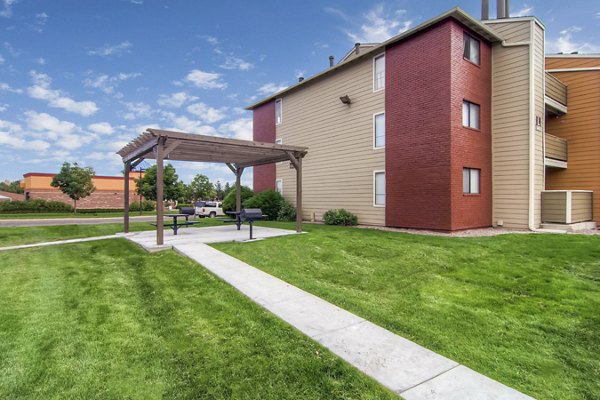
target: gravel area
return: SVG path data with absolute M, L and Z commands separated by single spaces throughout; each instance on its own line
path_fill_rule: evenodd
M 416 229 L 396 228 L 376 226 L 359 225 L 358 228 L 383 230 L 393 232 L 399 232 L 413 234 L 438 236 L 457 237 L 475 237 L 494 236 L 506 234 L 530 234 L 545 233 L 568 234 L 600 235 L 600 229 L 587 230 L 583 230 L 575 232 L 562 232 L 554 230 L 542 230 L 532 231 L 520 229 L 512 229 L 497 227 L 464 230 L 452 232 L 425 230 Z

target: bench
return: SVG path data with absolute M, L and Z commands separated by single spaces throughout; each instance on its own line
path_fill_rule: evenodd
M 175 235 L 177 235 L 177 232 L 179 228 L 189 226 L 199 223 L 199 221 L 184 221 L 186 222 L 176 223 L 163 223 L 163 227 L 169 227 L 173 230 Z M 149 223 L 152 225 L 157 227 L 157 223 Z

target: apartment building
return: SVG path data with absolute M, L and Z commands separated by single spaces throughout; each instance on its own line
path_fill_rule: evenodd
M 254 140 L 310 147 L 304 160 L 303 199 L 304 219 L 320 220 L 324 211 L 333 208 L 345 208 L 357 214 L 360 223 L 396 227 L 454 230 L 492 226 L 537 229 L 545 222 L 562 222 L 555 215 L 565 215 L 563 224 L 591 220 L 591 192 L 573 191 L 583 188 L 566 178 L 559 186 L 564 193 L 546 190 L 547 176 L 554 176 L 555 160 L 547 154 L 545 125 L 549 115 L 558 111 L 566 113 L 566 88 L 560 78 L 545 74 L 544 25 L 534 17 L 509 18 L 505 2 L 499 1 L 499 19 L 491 20 L 484 14 L 480 21 L 457 7 L 381 44 L 357 45 L 346 57 L 326 70 L 248 107 L 254 114 Z M 295 175 L 286 163 L 254 168 L 254 190 L 277 189 L 290 201 L 294 200 Z M 546 91 L 547 81 L 552 82 L 554 91 Z M 566 218 L 572 212 L 578 213 L 576 218 Z

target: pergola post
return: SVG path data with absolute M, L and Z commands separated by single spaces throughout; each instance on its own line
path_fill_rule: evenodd
M 164 149 L 164 138 L 160 137 L 156 146 L 156 164 L 157 168 L 156 175 L 156 195 L 157 219 L 156 224 L 157 230 L 156 235 L 157 241 L 157 245 L 164 245 L 164 206 L 163 202 L 164 192 L 164 171 L 163 167 Z
M 129 177 L 131 169 L 131 162 L 125 162 L 124 165 L 124 223 L 124 233 L 129 233 L 129 210 L 130 206 L 129 201 Z
M 236 212 L 240 212 L 241 210 L 241 178 L 244 168 L 240 167 L 236 165 L 236 172 L 235 170 L 236 178 Z
M 296 232 L 302 232 L 302 157 L 298 157 L 296 166 L 295 164 L 296 172 Z

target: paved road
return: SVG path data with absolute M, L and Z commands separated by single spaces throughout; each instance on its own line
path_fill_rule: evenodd
M 123 217 L 111 217 L 109 218 L 67 218 L 45 219 L 0 219 L 0 227 L 21 227 L 44 226 L 69 225 L 85 225 L 104 224 L 123 223 Z M 134 216 L 130 217 L 130 222 L 150 222 L 155 221 L 156 217 L 154 216 Z

